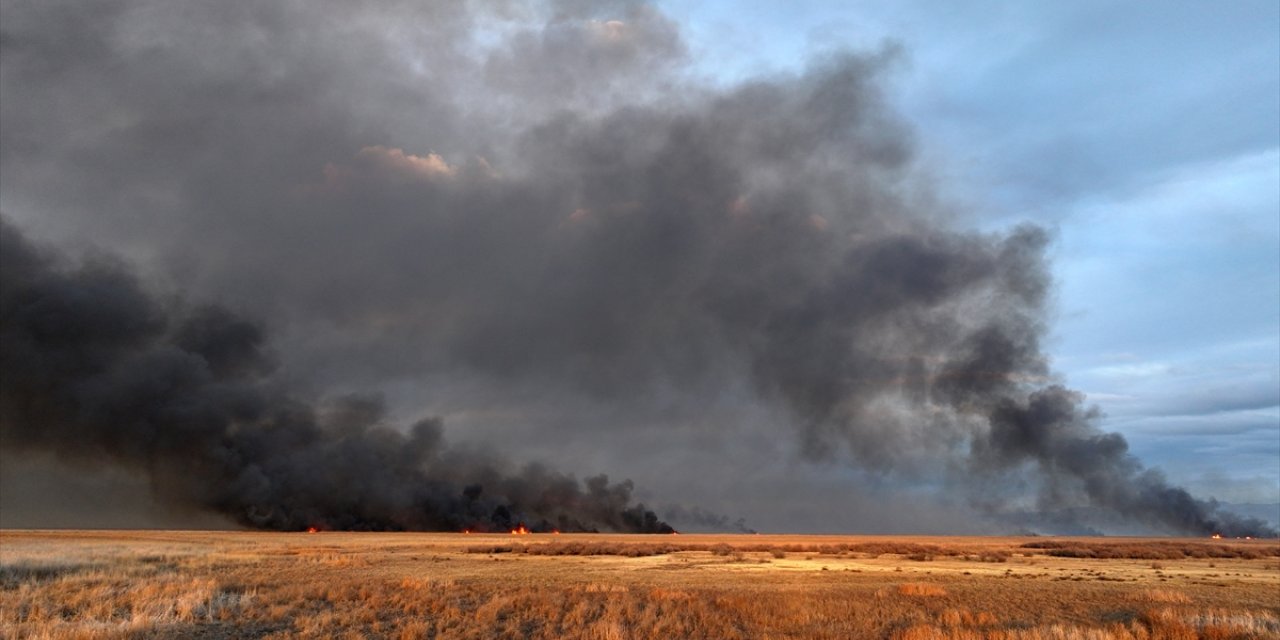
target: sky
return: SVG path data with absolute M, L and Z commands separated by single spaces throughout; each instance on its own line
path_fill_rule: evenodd
M 993 533 L 1024 525 L 1042 531 L 1197 531 L 1175 491 L 1237 503 L 1280 503 L 1280 8 L 1273 3 L 971 3 L 945 10 L 923 3 L 375 3 L 356 9 L 106 2 L 94 5 L 5 1 L 0 44 L 0 209 L 15 235 L 8 253 L 57 256 L 20 264 L 11 291 L 96 291 L 105 302 L 64 345 L 104 330 L 130 300 L 160 319 L 151 333 L 115 336 L 127 355 L 102 366 L 92 344 L 77 352 L 104 373 L 8 381 L 10 397 L 75 397 L 76 411 L 61 418 L 6 406 L 0 507 L 7 525 L 289 526 L 338 508 L 320 499 L 336 480 L 304 466 L 347 443 L 376 460 L 426 415 L 439 442 L 366 489 L 378 497 L 365 525 L 402 524 L 403 500 L 438 508 L 444 494 L 483 476 L 493 497 L 517 506 L 520 485 L 564 487 L 523 466 L 533 461 L 578 479 L 605 472 L 613 479 L 609 505 L 641 501 L 677 526 L 780 531 Z M 244 409 L 220 405 L 230 384 L 262 405 L 305 406 L 295 450 L 243 439 Z M 137 363 L 178 349 L 210 383 L 156 392 L 104 409 L 85 387 L 139 395 Z M 164 422 L 197 398 L 209 425 L 185 446 L 133 446 L 185 427 Z M 206 468 L 229 437 L 247 463 L 215 474 L 178 481 L 180 468 Z M 244 340 L 228 373 L 225 336 L 191 343 L 189 326 L 217 326 Z M 24 350 L 33 338 L 13 325 L 5 365 L 56 361 Z M 1079 506 L 1112 513 L 1087 522 L 1062 518 Z M 405 477 L 431 488 L 406 497 L 394 486 Z M 251 423 L 282 428 L 277 414 L 258 408 Z M 569 514 L 612 527 L 616 517 Z
M 701 71 L 726 82 L 766 70 L 798 68 L 813 56 L 844 47 L 899 46 L 904 58 L 891 81 L 894 95 L 951 198 L 968 204 L 975 225 L 998 225 L 1025 219 L 1049 225 L 1055 230 L 1054 273 L 1058 286 L 1051 352 L 1057 368 L 1106 412 L 1105 425 L 1126 435 L 1141 455 L 1199 490 L 1242 502 L 1275 502 L 1280 495 L 1280 109 L 1280 7 L 1271 2 L 1120 4 L 1107 2 L 1047 3 L 985 2 L 939 10 L 935 3 L 709 3 L 666 3 L 687 26 Z

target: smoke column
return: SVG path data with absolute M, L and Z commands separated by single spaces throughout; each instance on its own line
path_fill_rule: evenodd
M 438 420 L 421 420 L 404 432 L 382 423 L 382 408 L 376 399 L 346 397 L 321 410 L 301 402 L 273 386 L 259 328 L 215 306 L 172 310 L 148 295 L 122 266 L 106 263 L 71 265 L 33 247 L 6 220 L 0 221 L 0 367 L 6 372 L 0 404 L 4 446 L 53 451 L 70 459 L 108 457 L 118 463 L 147 470 L 161 499 L 220 512 L 249 527 L 290 530 L 309 528 L 369 530 L 425 529 L 503 531 L 524 524 L 533 530 L 667 532 L 672 530 L 641 505 L 630 505 L 631 483 L 610 484 L 604 475 L 583 481 L 532 466 L 515 475 L 496 469 L 490 461 L 443 447 Z
M 1095 507 L 1171 533 L 1274 536 L 1261 522 L 1236 519 L 1170 484 L 1131 455 L 1123 436 L 1099 430 L 1097 412 L 1053 375 L 1041 346 L 1051 285 L 1044 230 L 1030 224 L 990 234 L 961 229 L 913 158 L 912 133 L 884 100 L 884 78 L 902 54 L 894 48 L 817 58 L 805 69 L 716 86 L 693 73 L 678 25 L 646 3 L 373 3 L 332 9 L 237 1 L 200 5 L 106 1 L 87 19 L 77 2 L 4 3 L 0 164 L 7 198 L 3 285 L 3 436 L 6 447 L 110 458 L 149 471 L 161 496 L 203 506 L 261 527 L 422 528 L 502 527 L 519 518 L 566 528 L 656 530 L 664 525 L 629 501 L 630 484 L 575 480 L 537 468 L 512 476 L 481 456 L 445 448 L 435 420 L 397 429 L 367 397 L 309 406 L 274 378 L 259 326 L 218 308 L 161 303 L 121 267 L 98 261 L 75 265 L 32 248 L 13 225 L 39 224 L 119 251 L 147 275 L 165 274 L 187 298 L 226 301 L 284 329 L 285 359 L 317 372 L 314 384 L 335 389 L 360 381 L 450 380 L 484 403 L 520 410 L 551 407 L 566 425 L 587 405 L 716 428 L 699 410 L 730 389 L 747 388 L 753 402 L 783 415 L 776 437 L 797 439 L 805 455 L 908 479 L 925 468 L 991 513 L 1031 496 L 1042 511 Z M 596 431 L 637 428 L 606 423 L 573 428 Z

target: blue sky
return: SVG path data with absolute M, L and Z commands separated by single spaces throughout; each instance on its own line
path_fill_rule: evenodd
M 1032 220 L 1056 231 L 1054 254 L 1058 291 L 1049 352 L 1069 384 L 1088 393 L 1107 415 L 1102 426 L 1126 434 L 1136 453 L 1195 491 L 1235 501 L 1280 501 L 1280 2 L 1044 3 L 980 2 L 938 8 L 937 2 L 886 2 L 660 3 L 682 24 L 698 72 L 728 83 L 757 74 L 799 69 L 815 56 L 841 48 L 874 49 L 893 42 L 904 54 L 888 89 L 916 132 L 921 162 L 978 228 L 1000 228 L 1021 220 Z

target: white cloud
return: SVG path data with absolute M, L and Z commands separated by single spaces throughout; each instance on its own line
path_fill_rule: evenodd
M 456 173 L 456 169 L 444 161 L 442 157 L 434 153 L 429 153 L 425 156 L 421 156 L 405 153 L 402 149 L 377 145 L 363 147 L 355 156 L 358 160 L 370 163 L 377 167 L 414 175 L 427 179 L 442 177 L 453 177 Z

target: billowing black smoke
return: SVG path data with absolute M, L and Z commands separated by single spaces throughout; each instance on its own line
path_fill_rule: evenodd
M 911 135 L 883 98 L 883 78 L 897 50 L 817 58 L 807 70 L 716 87 L 691 72 L 678 25 L 645 2 L 369 3 L 323 7 L 238 0 L 214 3 L 101 2 L 89 18 L 80 3 L 6 1 L 0 64 L 0 162 L 10 216 L 124 253 L 151 277 L 168 277 L 191 299 L 220 300 L 270 321 L 292 375 L 323 389 L 413 387 L 424 405 L 448 404 L 447 391 L 466 397 L 448 413 L 489 412 L 535 422 L 523 442 L 613 436 L 648 447 L 610 452 L 613 458 L 661 462 L 668 450 L 724 444 L 700 434 L 729 428 L 719 409 L 737 404 L 800 440 L 807 456 L 947 486 L 988 511 L 1102 509 L 1168 532 L 1274 535 L 1259 522 L 1234 520 L 1143 467 L 1119 435 L 1100 432 L 1096 412 L 1053 376 L 1041 346 L 1050 284 L 1045 231 L 1029 225 L 994 234 L 960 230 L 913 159 Z M 403 431 L 385 423 L 377 404 L 357 398 L 312 408 L 277 386 L 258 328 L 219 309 L 161 305 L 116 266 L 92 263 L 73 268 L 34 251 L 6 229 L 3 350 L 5 445 L 113 458 L 151 471 L 158 493 L 268 527 L 443 528 L 545 521 L 560 528 L 661 529 L 651 515 L 628 506 L 630 485 L 575 481 L 537 468 L 512 475 L 482 456 L 443 448 L 435 421 Z M 684 486 L 771 462 L 733 442 L 716 469 L 668 469 Z
M 213 510 L 248 526 L 271 529 L 426 530 L 506 531 L 522 525 L 532 530 L 670 532 L 670 528 L 642 505 L 631 505 L 631 482 L 611 484 L 603 474 L 583 481 L 532 465 L 513 473 L 475 453 L 451 451 L 442 444 L 440 421 L 427 418 L 402 431 L 384 423 L 381 403 L 375 398 L 345 397 L 317 410 L 274 385 L 260 328 L 218 307 L 182 308 L 164 304 L 144 291 L 124 266 L 100 261 L 74 265 L 32 246 L 8 221 L 0 218 L 0 366 L 5 378 L 0 390 L 0 440 L 7 449 L 51 451 L 71 460 L 105 458 L 149 473 L 157 496 L 170 502 Z

